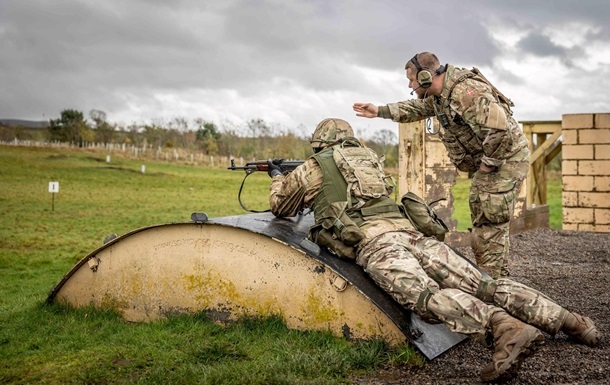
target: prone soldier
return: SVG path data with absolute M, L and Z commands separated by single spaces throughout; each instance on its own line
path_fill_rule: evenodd
M 566 310 L 541 292 L 506 278 L 490 279 L 444 243 L 420 233 L 403 215 L 398 204 L 390 198 L 392 190 L 376 153 L 362 145 L 354 136 L 351 126 L 341 119 L 326 119 L 319 123 L 310 141 L 315 154 L 285 176 L 279 167 L 269 160 L 269 174 L 272 178 L 270 189 L 270 204 L 272 213 L 280 218 L 294 216 L 306 207 L 313 210 L 315 223 L 308 234 L 311 240 L 327 248 L 338 257 L 352 259 L 383 289 L 399 303 L 428 321 L 445 323 L 451 330 L 470 336 L 484 343 L 492 341 L 494 351 L 491 362 L 481 370 L 482 381 L 495 381 L 514 377 L 523 360 L 532 354 L 545 339 L 540 329 L 552 335 L 562 331 L 584 345 L 595 346 L 599 341 L 599 332 L 589 318 Z

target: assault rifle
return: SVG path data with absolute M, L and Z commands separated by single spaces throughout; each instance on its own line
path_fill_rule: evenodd
M 227 168 L 230 170 L 244 170 L 246 174 L 241 184 L 238 194 L 238 200 L 242 208 L 247 211 L 255 213 L 265 212 L 270 210 L 259 211 L 248 209 L 243 203 L 241 199 L 241 195 L 246 178 L 250 175 L 257 171 L 268 172 L 269 170 L 268 160 L 259 160 L 248 162 L 243 166 L 236 166 L 235 163 L 234 158 L 231 158 L 231 165 Z M 282 159 L 274 159 L 270 161 L 279 167 L 281 171 L 284 175 L 292 171 L 297 167 L 304 163 L 304 160 L 294 160 L 286 161 Z

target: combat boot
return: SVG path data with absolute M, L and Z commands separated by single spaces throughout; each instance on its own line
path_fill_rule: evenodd
M 498 311 L 492 315 L 489 325 L 493 334 L 494 350 L 491 363 L 484 368 L 481 373 L 481 380 L 484 382 L 509 380 L 514 377 L 519 369 L 523 360 L 533 354 L 544 340 L 544 336 L 539 330 L 516 319 L 510 316 L 505 311 Z
M 574 313 L 569 312 L 566 317 L 560 330 L 572 337 L 581 343 L 591 347 L 596 346 L 600 340 L 600 333 L 590 318 Z

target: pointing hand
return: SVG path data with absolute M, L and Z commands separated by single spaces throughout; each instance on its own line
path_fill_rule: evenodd
M 356 113 L 357 116 L 369 118 L 373 118 L 377 117 L 378 111 L 378 107 L 375 105 L 368 103 L 354 103 L 353 108 L 353 109 Z

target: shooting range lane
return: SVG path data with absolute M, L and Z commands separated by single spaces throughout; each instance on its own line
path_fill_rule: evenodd
M 63 303 L 78 307 L 92 305 L 96 307 L 116 309 L 127 320 L 136 322 L 157 320 L 169 314 L 204 312 L 212 319 L 224 322 L 234 320 L 243 315 L 261 315 L 282 314 L 288 327 L 303 330 L 331 330 L 335 335 L 353 339 L 382 338 L 392 345 L 411 340 L 430 360 L 463 340 L 463 336 L 452 333 L 444 326 L 426 324 L 397 304 L 352 262 L 339 259 L 326 252 L 303 242 L 312 219 L 308 216 L 291 219 L 279 219 L 268 213 L 217 218 L 201 223 L 196 222 L 165 224 L 137 229 L 110 241 L 78 262 L 49 293 L 48 301 Z

